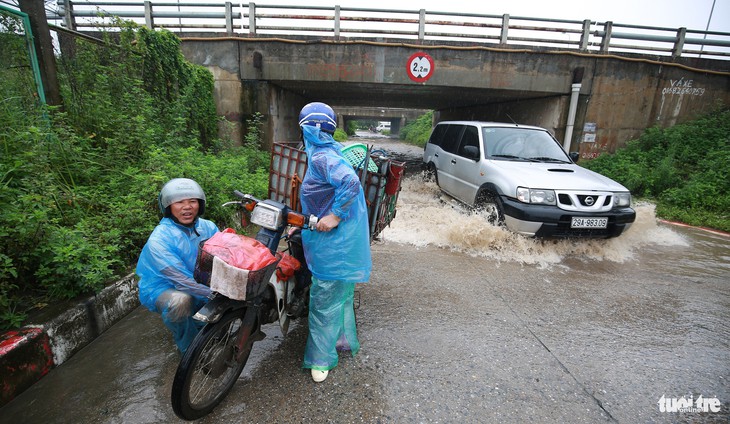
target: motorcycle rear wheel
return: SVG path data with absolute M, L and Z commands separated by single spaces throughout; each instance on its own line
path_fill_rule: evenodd
M 171 399 L 173 410 L 178 417 L 187 420 L 195 420 L 211 412 L 226 396 L 240 375 L 249 357 L 253 344 L 252 334 L 255 328 L 243 328 L 243 315 L 240 310 L 227 313 L 216 323 L 206 325 L 195 338 L 184 355 L 178 367 L 173 381 Z M 238 361 L 234 360 L 239 336 L 248 338 L 243 344 L 244 349 Z

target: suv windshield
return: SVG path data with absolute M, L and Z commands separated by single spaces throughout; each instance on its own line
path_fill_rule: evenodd
M 561 147 L 548 132 L 541 130 L 518 128 L 483 127 L 484 149 L 488 158 L 493 159 L 521 160 L 528 161 L 563 162 L 570 164 L 570 160 Z

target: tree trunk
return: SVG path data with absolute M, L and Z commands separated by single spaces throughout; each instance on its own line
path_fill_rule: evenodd
M 46 18 L 43 0 L 23 0 L 19 2 L 20 4 L 20 10 L 29 16 L 35 49 L 38 60 L 44 92 L 47 104 L 54 106 L 58 106 L 62 105 L 58 80 L 56 64 L 50 32 Z

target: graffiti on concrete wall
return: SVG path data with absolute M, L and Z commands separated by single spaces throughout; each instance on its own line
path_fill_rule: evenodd
M 683 77 L 678 80 L 670 80 L 670 85 L 662 89 L 662 95 L 683 95 L 702 96 L 705 92 L 705 88 L 699 87 L 694 86 L 694 81 L 690 79 L 685 80 Z
M 583 159 L 593 159 L 597 157 L 606 150 L 605 143 L 596 143 L 596 134 L 597 126 L 595 122 L 585 122 L 583 130 L 583 134 L 580 147 L 580 157 Z
M 669 85 L 664 87 L 661 92 L 661 101 L 658 113 L 656 117 L 656 121 L 660 121 L 669 118 L 668 122 L 671 126 L 680 114 L 682 109 L 683 101 L 686 97 L 703 96 L 707 90 L 703 87 L 699 87 L 693 79 L 681 78 L 677 80 L 669 79 Z M 664 116 L 665 103 L 669 103 L 670 112 L 671 116 Z

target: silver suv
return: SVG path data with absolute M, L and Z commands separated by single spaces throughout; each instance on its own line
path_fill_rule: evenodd
M 462 121 L 439 122 L 434 128 L 424 151 L 423 164 L 429 175 L 433 175 L 441 190 L 462 202 L 477 208 L 485 208 L 492 223 L 503 224 L 514 232 L 541 238 L 559 238 L 574 237 L 607 238 L 618 236 L 635 221 L 635 211 L 630 207 L 631 195 L 625 187 L 606 177 L 576 165 L 577 155 L 569 156 L 547 130 L 537 127 L 503 123 Z

